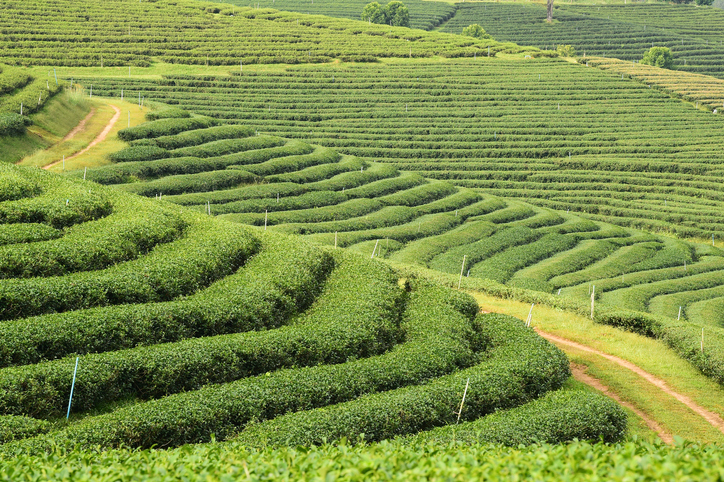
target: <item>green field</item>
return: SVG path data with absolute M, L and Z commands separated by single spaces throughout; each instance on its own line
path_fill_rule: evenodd
M 566 356 L 516 319 L 498 314 L 479 316 L 476 302 L 468 295 L 415 279 L 398 282 L 400 275 L 384 263 L 343 250 L 319 248 L 298 239 L 229 223 L 158 200 L 146 200 L 82 180 L 74 181 L 37 170 L 2 166 L 0 219 L 2 228 L 1 307 L 0 414 L 1 453 L 47 449 L 53 446 L 162 447 L 235 438 L 251 447 L 317 444 L 338 439 L 376 441 L 416 433 L 462 420 L 456 435 L 508 444 L 578 439 L 618 441 L 625 432 L 626 415 L 607 398 L 571 388 L 560 391 L 570 374 Z M 75 392 L 68 422 L 64 416 L 71 385 Z M 491 423 L 510 427 L 507 436 L 486 428 Z M 454 412 L 465 390 L 468 398 L 463 411 Z
M 85 79 L 104 95 L 118 97 L 122 91 L 175 105 L 228 122 L 240 122 L 262 133 L 304 140 L 333 148 L 366 161 L 389 163 L 396 168 L 498 196 L 513 197 L 541 206 L 585 215 L 591 219 L 687 237 L 722 237 L 724 230 L 720 210 L 722 199 L 719 191 L 722 118 L 621 75 L 557 60 L 504 60 L 482 58 L 443 62 L 417 62 L 410 64 L 298 67 L 272 72 L 249 72 L 242 75 L 204 77 L 176 75 L 159 80 L 100 78 Z
M 557 5 L 552 26 L 544 24 L 538 4 L 409 2 L 413 30 L 356 21 L 365 3 L 285 0 L 239 5 L 186 0 L 68 2 L 0 2 L 0 151 L 7 162 L 0 163 L 0 479 L 17 480 L 508 480 L 719 480 L 721 447 L 682 441 L 677 434 L 702 442 L 720 441 L 724 373 L 724 264 L 721 175 L 724 86 L 719 76 L 720 10 L 668 5 Z M 662 71 L 633 63 L 651 43 L 669 45 L 690 72 Z M 24 163 L 47 167 L 60 154 L 90 148 L 63 173 L 12 165 L 32 150 L 52 146 Z M 457 35 L 463 26 L 478 22 L 498 40 L 478 40 Z M 561 59 L 552 51 L 558 43 L 574 44 L 585 59 Z M 601 50 L 614 30 L 621 38 L 619 51 Z M 64 139 L 75 125 L 80 139 Z

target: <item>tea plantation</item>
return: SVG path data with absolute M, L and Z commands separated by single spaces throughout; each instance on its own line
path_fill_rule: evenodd
M 541 5 L 409 0 L 412 25 L 420 30 L 357 22 L 365 1 L 262 0 L 252 5 L 189 0 L 29 1 L 0 0 L 0 130 L 0 150 L 28 123 L 25 113 L 46 112 L 45 100 L 72 82 L 76 94 L 142 101 L 147 122 L 134 126 L 117 107 L 109 124 L 88 114 L 102 147 L 84 153 L 85 170 L 57 172 L 0 163 L 0 480 L 498 480 L 721 480 L 721 447 L 696 445 L 676 438 L 670 447 L 630 437 L 648 414 L 628 411 L 599 391 L 571 379 L 588 361 L 574 351 L 572 360 L 527 324 L 507 314 L 481 312 L 473 293 L 538 304 L 564 319 L 572 313 L 658 340 L 700 372 L 684 393 L 724 387 L 724 219 L 721 215 L 722 93 L 719 64 L 720 14 L 694 7 L 558 5 L 554 25 L 540 25 Z M 633 63 L 649 43 L 670 45 L 689 72 L 665 72 Z M 497 40 L 457 36 L 468 23 L 481 23 Z M 574 44 L 582 56 L 577 63 L 554 57 L 557 43 Z M 619 51 L 603 45 L 620 28 Z M 719 414 L 722 407 L 708 397 L 705 408 Z M 502 42 L 513 38 L 534 48 Z M 663 433 L 650 425 L 640 433 Z
M 702 243 L 692 243 L 587 219 L 569 212 L 564 213 L 455 186 L 378 163 L 371 163 L 297 140 L 255 135 L 252 129 L 239 125 L 215 125 L 219 122 L 207 117 L 181 117 L 156 120 L 119 132 L 131 145 L 111 155 L 114 164 L 71 174 L 145 196 L 180 204 L 225 220 L 262 227 L 266 230 L 300 235 L 318 244 L 344 248 L 405 265 L 416 265 L 449 274 L 494 281 L 508 286 L 545 292 L 582 303 L 594 294 L 604 307 L 663 316 L 655 319 L 629 313 L 599 314 L 600 321 L 630 328 L 664 339 L 682 355 L 720 383 L 724 378 L 724 319 L 715 312 L 724 299 L 724 250 Z M 696 352 L 701 326 L 706 326 L 713 348 L 705 354 Z M 156 115 L 189 115 L 175 107 Z M 677 318 L 675 325 L 660 320 Z
M 261 71 L 229 76 L 168 76 L 160 80 L 105 78 L 87 78 L 103 96 L 120 97 L 121 90 L 178 106 L 227 122 L 241 122 L 263 133 L 295 138 L 334 148 L 365 161 L 386 162 L 396 168 L 495 195 L 518 198 L 543 207 L 584 214 L 592 219 L 638 228 L 675 233 L 682 237 L 723 238 L 720 187 L 723 118 L 684 102 L 627 76 L 553 59 L 501 60 L 484 58 L 440 62 L 417 61 L 413 64 L 322 66 L 291 67 L 281 71 Z
M 624 433 L 626 416 L 611 400 L 584 391 L 558 392 L 570 374 L 566 356 L 516 319 L 502 315 L 477 315 L 477 304 L 467 295 L 413 278 L 402 279 L 389 265 L 346 251 L 315 247 L 298 239 L 222 221 L 160 200 L 146 200 L 82 180 L 74 181 L 41 171 L 4 166 L 1 179 L 2 260 L 0 290 L 1 343 L 0 394 L 0 453 L 49 448 L 55 445 L 164 447 L 236 437 L 248 446 L 317 444 L 339 439 L 376 441 L 423 431 L 460 420 L 457 434 L 514 445 L 535 440 L 555 442 L 576 439 L 617 441 Z M 510 426 L 510 436 L 502 440 L 498 431 L 478 437 L 481 416 L 494 412 L 496 423 Z M 467 385 L 466 404 L 458 410 Z M 537 414 L 535 424 L 524 413 Z

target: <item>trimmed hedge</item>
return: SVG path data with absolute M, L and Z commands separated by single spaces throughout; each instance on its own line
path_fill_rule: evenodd
M 24 416 L 6 415 L 0 415 L 0 444 L 4 444 L 12 441 L 26 438 L 46 433 L 50 430 L 51 426 L 49 422 Z
M 261 163 L 278 157 L 309 153 L 314 149 L 306 144 L 294 141 L 286 143 L 282 139 L 267 137 L 249 139 L 249 148 L 254 150 L 231 154 L 214 158 L 170 158 L 153 161 L 131 162 L 101 167 L 89 170 L 87 174 L 87 179 L 102 184 L 120 184 L 133 181 L 137 179 L 151 179 L 165 176 L 196 173 L 223 170 L 232 165 Z M 83 171 L 74 171 L 70 176 L 83 177 Z
M 388 390 L 409 384 L 417 384 L 469 365 L 475 361 L 474 352 L 484 349 L 485 341 L 473 329 L 473 321 L 478 306 L 470 296 L 425 283 L 415 283 L 401 320 L 401 329 L 405 336 L 404 342 L 385 354 L 361 360 L 353 360 L 343 364 L 284 370 L 219 386 L 208 386 L 195 392 L 185 393 L 121 409 L 111 414 L 87 419 L 54 438 L 73 443 L 146 447 L 154 445 L 169 446 L 210 440 L 212 434 L 219 438 L 227 438 L 253 420 L 272 418 L 285 413 L 352 399 L 366 393 Z M 362 259 L 345 253 L 347 259 Z M 386 288 L 396 290 L 392 284 Z
M 115 264 L 137 258 L 145 254 L 158 245 L 171 242 L 180 237 L 186 228 L 186 222 L 167 206 L 142 206 L 135 198 L 119 197 L 114 201 L 114 213 L 95 221 L 78 224 L 66 229 L 62 238 L 48 241 L 6 246 L 0 246 L 0 278 L 22 278 L 60 276 L 75 272 L 104 269 Z M 55 231 L 57 236 L 61 233 L 47 225 L 26 225 L 34 228 L 33 232 L 47 236 Z M 33 233 L 26 229 L 27 234 Z M 16 230 L 20 225 L 15 224 Z M 46 229 L 37 229 L 42 226 Z
M 176 107 L 168 107 L 156 111 L 152 111 L 147 113 L 145 117 L 148 121 L 152 121 L 160 119 L 177 118 L 188 118 L 192 115 L 190 113 L 180 108 Z
M 219 190 L 236 187 L 257 181 L 258 177 L 244 170 L 227 170 L 221 171 L 200 172 L 193 174 L 168 176 L 144 183 L 134 183 L 118 186 L 125 191 L 148 197 L 164 194 L 176 195 L 181 194 Z
M 75 354 L 96 353 L 176 341 L 189 338 L 276 328 L 310 306 L 320 292 L 334 264 L 329 254 L 296 239 L 276 235 L 262 237 L 261 251 L 253 257 L 236 273 L 212 284 L 208 288 L 181 300 L 162 303 L 136 304 L 97 308 L 8 321 L 0 325 L 0 367 L 37 363 Z
M 81 411 L 91 409 L 101 404 L 134 396 L 144 399 L 160 397 L 174 393 L 198 389 L 207 384 L 227 382 L 288 367 L 340 363 L 385 352 L 399 337 L 399 325 L 404 291 L 394 288 L 396 280 L 388 266 L 358 258 L 346 257 L 331 274 L 323 292 L 312 306 L 290 326 L 264 332 L 223 335 L 99 354 L 83 355 L 75 385 L 74 407 Z M 39 416 L 55 416 L 61 411 L 71 383 L 74 363 L 73 358 L 0 370 L 0 413 Z
M 365 396 L 352 401 L 323 408 L 290 414 L 249 426 L 236 440 L 250 446 L 275 446 L 314 445 L 342 439 L 377 441 L 430 429 L 436 426 L 454 423 L 467 378 L 470 382 L 461 417 L 465 422 L 499 410 L 516 407 L 561 387 L 570 374 L 567 358 L 560 350 L 541 338 L 519 320 L 505 315 L 489 314 L 476 318 L 480 329 L 490 346 L 488 355 L 477 365 L 450 375 L 439 377 L 426 384 Z
M 139 139 L 148 138 L 154 138 L 164 136 L 177 134 L 194 129 L 199 129 L 219 125 L 221 121 L 207 117 L 196 117 L 187 119 L 181 118 L 177 118 L 161 119 L 149 122 L 136 126 L 120 130 L 118 134 L 119 139 L 128 142 Z
M 40 241 L 46 241 L 58 238 L 62 236 L 62 232 L 47 225 L 34 223 L 27 223 L 23 224 L 0 224 L 0 246 L 11 244 L 32 243 Z
M 168 150 L 172 150 L 190 146 L 195 146 L 223 139 L 231 139 L 249 137 L 255 134 L 253 128 L 237 125 L 220 125 L 203 129 L 189 130 L 174 135 L 162 136 L 151 139 L 143 139 L 130 142 L 133 145 L 138 145 L 142 143 L 148 145 L 153 145 Z
M 25 134 L 27 125 L 32 125 L 32 121 L 28 117 L 13 113 L 0 113 L 0 136 L 19 136 Z
M 509 446 L 529 445 L 537 443 L 559 444 L 575 440 L 597 442 L 615 443 L 623 439 L 626 433 L 627 417 L 625 411 L 612 400 L 600 394 L 579 390 L 559 390 L 547 394 L 541 398 L 515 408 L 491 414 L 472 422 L 442 427 L 402 439 L 403 443 L 414 444 L 432 442 L 442 444 L 453 442 L 469 444 L 484 443 L 491 443 Z
M 74 273 L 61 277 L 4 280 L 0 285 L 0 319 L 5 320 L 50 313 L 117 304 L 168 301 L 182 295 L 190 294 L 215 281 L 234 272 L 242 263 L 258 249 L 258 241 L 251 236 L 247 228 L 218 222 L 205 216 L 184 213 L 184 218 L 190 223 L 185 236 L 175 242 L 159 245 L 148 254 L 137 259 L 99 271 Z

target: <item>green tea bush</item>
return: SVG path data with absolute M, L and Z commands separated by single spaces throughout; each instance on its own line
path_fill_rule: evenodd
M 399 324 L 404 290 L 393 288 L 396 281 L 391 270 L 384 265 L 359 258 L 347 257 L 330 276 L 322 293 L 311 307 L 290 326 L 261 332 L 224 335 L 83 356 L 80 363 L 83 368 L 75 384 L 74 408 L 88 410 L 102 403 L 134 396 L 144 399 L 155 398 L 183 391 L 196 390 L 209 383 L 222 383 L 287 367 L 343 363 L 352 358 L 362 358 L 385 352 L 399 336 Z M 0 370 L 0 409 L 3 413 L 47 416 L 58 413 L 69 390 L 73 367 L 72 358 L 39 364 Z
M 511 247 L 519 245 L 525 245 L 539 238 L 540 234 L 529 228 L 521 226 L 498 230 L 485 238 L 466 245 L 455 247 L 433 258 L 429 264 L 431 268 L 449 273 L 459 273 L 463 257 L 465 257 L 466 264 L 462 271 L 465 272 L 476 264 L 493 256 Z
M 316 166 L 312 166 L 295 172 L 266 176 L 265 181 L 272 183 L 290 182 L 306 184 L 320 181 L 331 178 L 339 174 L 353 171 L 355 172 L 365 165 L 364 161 L 354 158 L 345 159 L 337 163 L 324 164 Z
M 49 422 L 24 416 L 6 415 L 0 415 L 0 444 L 4 444 L 12 441 L 46 433 L 50 430 L 51 426 Z
M 253 137 L 244 137 L 240 138 L 225 139 L 217 140 L 193 146 L 184 147 L 169 151 L 170 157 L 195 157 L 202 158 L 217 157 L 229 154 L 237 153 L 255 149 L 258 149 L 259 140 Z
M 108 159 L 112 162 L 119 163 L 128 162 L 149 161 L 171 157 L 168 151 L 159 147 L 151 145 L 133 145 L 108 155 Z
M 427 263 L 435 257 L 455 247 L 462 245 L 468 245 L 485 237 L 492 235 L 495 231 L 495 226 L 491 223 L 480 221 L 476 221 L 463 224 L 462 226 L 440 235 L 428 237 L 409 243 L 401 250 L 393 254 L 390 258 L 394 261 L 402 263 L 417 264 L 421 264 L 427 267 Z
M 455 422 L 466 381 L 469 380 L 468 392 L 461 416 L 462 421 L 473 420 L 492 412 L 521 405 L 561 386 L 570 375 L 567 357 L 555 347 L 539 337 L 530 329 L 524 327 L 521 321 L 504 315 L 493 314 L 480 316 L 478 323 L 489 344 L 489 355 L 478 364 L 450 375 L 439 377 L 427 384 L 407 387 L 383 393 L 367 395 L 352 401 L 319 409 L 289 414 L 258 424 L 249 425 L 239 436 L 239 442 L 253 446 L 287 446 L 320 444 L 341 439 L 375 441 L 410 434 Z
M 281 326 L 309 307 L 319 294 L 334 264 L 331 255 L 296 240 L 277 235 L 262 238 L 261 250 L 235 273 L 186 298 L 163 303 L 136 304 L 88 309 L 8 321 L 0 325 L 0 366 L 25 365 L 75 354 L 97 353 L 176 341 L 191 338 L 274 328 Z
M 258 177 L 244 170 L 226 170 L 222 171 L 199 172 L 194 174 L 173 175 L 143 183 L 132 183 L 119 186 L 123 190 L 147 197 L 168 193 L 174 195 L 198 192 L 205 192 L 237 187 L 255 182 Z
M 17 136 L 25 134 L 27 126 L 32 124 L 30 118 L 14 113 L 0 113 L 0 136 Z
M 149 139 L 142 139 L 130 142 L 132 146 L 142 142 L 168 150 L 173 150 L 186 147 L 195 146 L 224 139 L 233 139 L 249 137 L 254 135 L 254 129 L 245 126 L 237 125 L 220 125 L 202 129 L 186 130 L 177 134 L 171 135 L 165 135 Z
M 445 444 L 454 442 L 471 444 L 480 443 L 494 443 L 513 447 L 538 443 L 559 444 L 574 440 L 596 442 L 601 440 L 607 443 L 614 443 L 622 440 L 626 433 L 627 415 L 620 406 L 605 396 L 584 391 L 558 390 L 519 407 L 491 414 L 474 421 L 458 425 L 450 425 L 415 435 L 403 440 L 407 443 L 415 444 L 433 442 L 440 444 Z
M 152 179 L 164 176 L 187 174 L 192 174 L 217 170 L 223 170 L 230 166 L 245 163 L 257 163 L 278 157 L 305 153 L 310 152 L 312 148 L 304 144 L 292 142 L 285 146 L 283 140 L 276 138 L 254 138 L 249 141 L 254 144 L 254 151 L 236 153 L 214 158 L 171 158 L 152 161 L 146 161 L 130 162 L 101 167 L 89 170 L 86 175 L 87 179 L 103 184 L 119 184 L 128 182 L 138 179 Z M 72 176 L 81 177 L 84 173 L 77 170 Z
M 577 239 L 573 236 L 557 234 L 547 234 L 538 240 L 526 245 L 511 247 L 484 260 L 474 265 L 470 272 L 477 277 L 503 282 L 507 281 L 519 270 L 534 263 L 547 258 L 556 253 L 570 249 L 577 244 Z
M 291 411 L 303 410 L 353 399 L 367 393 L 389 390 L 410 384 L 419 384 L 475 362 L 475 352 L 485 349 L 486 340 L 474 332 L 473 322 L 478 307 L 470 296 L 424 283 L 414 283 L 400 322 L 404 340 L 387 353 L 338 365 L 281 370 L 258 377 L 241 380 L 226 385 L 208 386 L 198 391 L 180 394 L 122 409 L 112 414 L 91 418 L 61 434 L 60 438 L 83 444 L 146 446 L 155 444 L 172 445 L 209 440 L 212 434 L 221 437 L 231 436 L 252 420 L 272 418 Z
M 162 109 L 155 111 L 148 112 L 145 116 L 148 121 L 152 121 L 160 119 L 177 118 L 190 118 L 190 113 L 180 108 L 176 107 L 167 107 Z
M 136 126 L 120 130 L 118 134 L 119 139 L 128 142 L 139 139 L 148 138 L 153 138 L 176 134 L 194 129 L 200 129 L 218 125 L 221 123 L 217 120 L 206 117 L 195 117 L 193 118 L 177 118 L 161 119 L 146 123 Z
M 327 148 L 317 148 L 313 153 L 302 155 L 283 157 L 266 161 L 252 165 L 244 164 L 238 164 L 239 168 L 244 169 L 258 176 L 265 176 L 298 171 L 305 168 L 313 166 L 324 165 L 337 162 L 341 156 L 334 150 Z
M 209 202 L 214 206 L 238 201 L 241 202 L 251 200 L 261 200 L 267 198 L 276 200 L 277 194 L 281 198 L 289 196 L 293 197 L 301 195 L 307 192 L 307 186 L 301 186 L 295 183 L 283 182 L 285 183 L 256 184 L 245 186 L 238 188 L 206 193 L 195 193 L 173 196 L 169 196 L 164 200 L 182 205 L 196 205 L 205 204 Z
M 5 245 L 12 244 L 31 243 L 41 241 L 46 241 L 58 238 L 63 235 L 61 231 L 44 224 L 30 223 L 22 224 L 0 224 L 0 247 Z
M 5 280 L 0 286 L 0 319 L 5 320 L 50 313 L 125 303 L 143 303 L 155 301 L 168 301 L 182 295 L 190 294 L 218 279 L 233 273 L 241 264 L 257 250 L 258 241 L 244 228 L 216 222 L 208 217 L 185 214 L 190 225 L 183 237 L 172 243 L 161 244 L 145 256 L 98 271 L 80 272 L 58 277 Z
M 165 206 L 151 207 L 147 208 L 133 199 L 120 198 L 115 201 L 113 214 L 94 221 L 75 225 L 66 229 L 61 238 L 42 242 L 0 247 L 0 278 L 22 278 L 60 276 L 74 272 L 104 269 L 115 264 L 133 259 L 143 255 L 158 245 L 173 241 L 183 234 L 186 224 L 181 217 Z M 51 233 L 56 230 L 46 225 L 35 225 L 35 233 Z M 41 231 L 37 226 L 45 226 Z

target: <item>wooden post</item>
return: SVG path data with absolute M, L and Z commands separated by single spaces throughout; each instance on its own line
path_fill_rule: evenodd
M 591 292 L 591 318 L 593 321 L 594 317 L 595 299 L 595 285 L 593 285 L 593 288 Z
M 67 421 L 69 418 L 69 414 L 70 414 L 73 395 L 75 382 L 76 380 L 77 370 L 79 361 L 79 357 L 76 357 L 76 359 L 71 388 L 69 401 L 66 419 Z
M 464 271 L 466 258 L 466 255 L 464 255 L 462 263 L 461 271 L 459 280 L 458 289 L 462 288 L 461 287 L 461 283 Z
M 459 410 L 457 414 L 457 419 L 456 424 L 459 423 L 459 422 L 464 404 L 469 386 L 469 381 L 470 379 L 468 377 L 466 384 L 464 392 Z
M 681 320 L 680 319 L 682 308 L 680 305 L 677 318 L 677 321 Z

